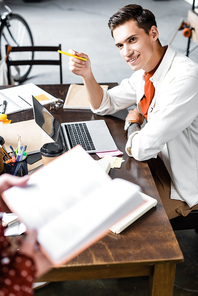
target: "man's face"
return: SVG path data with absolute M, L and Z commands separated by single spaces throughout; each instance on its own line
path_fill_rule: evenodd
M 113 30 L 113 35 L 115 42 L 115 44 L 118 48 L 120 50 L 120 54 L 133 70 L 136 71 L 142 69 L 148 72 L 152 70 L 155 65 L 153 66 L 155 63 L 154 48 L 153 49 L 154 43 L 158 37 L 158 32 L 156 27 L 152 26 L 150 30 L 149 35 L 145 33 L 145 31 L 137 26 L 135 21 L 131 20 L 119 26 Z

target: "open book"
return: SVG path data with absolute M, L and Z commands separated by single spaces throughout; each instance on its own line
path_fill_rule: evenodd
M 0 106 L 5 99 L 7 102 L 6 114 L 10 114 L 21 111 L 33 108 L 32 105 L 32 95 L 37 98 L 38 101 L 43 105 L 51 103 L 57 100 L 56 98 L 43 90 L 34 84 L 32 83 L 28 83 L 30 84 L 21 85 L 0 90 Z
M 86 89 L 84 85 L 72 84 L 71 84 L 68 90 L 63 108 L 68 109 L 66 108 L 79 109 L 90 109 L 90 105 L 88 100 L 87 95 Z M 101 87 L 107 90 L 108 89 L 108 85 L 101 85 Z
M 122 179 L 116 179 L 112 180 L 103 170 L 92 157 L 79 146 L 77 146 L 30 175 L 30 179 L 25 187 L 21 188 L 16 186 L 9 189 L 3 193 L 3 198 L 9 207 L 20 219 L 25 224 L 28 229 L 36 228 L 38 233 L 38 241 L 43 251 L 56 267 L 72 258 L 103 236 L 108 232 L 110 227 L 126 215 L 141 206 L 145 201 L 139 194 L 140 187 Z

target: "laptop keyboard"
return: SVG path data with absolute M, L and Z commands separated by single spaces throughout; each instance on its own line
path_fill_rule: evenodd
M 78 144 L 79 144 L 87 151 L 91 150 L 95 150 L 95 146 L 94 145 L 87 127 L 86 123 L 74 123 L 76 124 L 71 124 L 65 125 L 71 144 L 72 147 L 74 147 Z

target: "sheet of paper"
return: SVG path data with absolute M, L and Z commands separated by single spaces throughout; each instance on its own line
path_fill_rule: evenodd
M 22 223 L 21 223 L 18 221 L 14 223 L 6 228 L 5 232 L 5 236 L 15 236 L 20 235 L 26 231 L 26 226 Z
M 3 213 L 3 215 L 2 222 L 6 225 L 7 225 L 16 220 L 18 217 L 16 214 L 12 213 Z
M 11 100 L 0 92 L 0 104 L 1 106 L 4 100 L 6 100 L 7 101 L 6 114 L 9 114 L 7 115 L 17 112 L 22 111 L 22 108 L 17 104 L 16 104 Z
M 96 160 L 96 161 L 107 174 L 108 174 L 111 168 L 111 164 L 109 160 L 104 157 L 104 158 L 99 159 L 101 160 Z
M 0 102 L 6 99 L 8 104 L 7 105 L 7 109 L 6 114 L 10 114 L 16 112 L 32 108 L 32 95 L 35 96 L 41 96 L 46 98 L 48 99 L 42 100 L 40 101 L 42 105 L 50 103 L 55 101 L 57 99 L 34 84 L 32 83 L 28 83 L 30 84 L 21 85 L 0 90 Z

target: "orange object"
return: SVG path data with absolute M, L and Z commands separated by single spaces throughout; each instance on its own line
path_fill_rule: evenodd
M 191 37 L 191 35 L 192 33 L 190 28 L 184 28 L 183 31 L 183 36 L 186 37 Z
M 12 162 L 12 159 L 9 159 L 4 162 L 7 164 Z
M 12 121 L 7 119 L 3 121 L 3 124 L 10 124 L 11 122 Z M 1 121 L 0 120 L 0 122 L 1 122 Z

